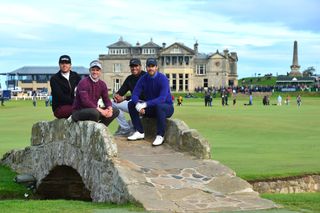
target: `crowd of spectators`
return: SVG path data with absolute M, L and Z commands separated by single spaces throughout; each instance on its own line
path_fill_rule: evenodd
M 246 86 L 226 87 L 227 88 L 221 87 L 209 87 L 205 89 L 204 87 L 199 87 L 195 88 L 195 92 L 198 93 L 202 93 L 207 92 L 214 93 L 212 94 L 220 93 L 225 90 L 229 93 L 233 92 L 231 91 L 236 91 L 236 93 L 251 94 L 249 93 L 256 92 L 272 92 L 293 91 L 320 91 L 320 86 L 318 85 L 312 85 L 312 86 L 304 84 L 298 84 L 296 85 L 282 85 L 268 86 L 254 85 Z

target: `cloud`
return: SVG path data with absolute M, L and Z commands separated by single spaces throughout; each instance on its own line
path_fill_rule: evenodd
M 61 11 L 61 2 L 32 5 L 15 5 L 5 4 L 0 11 L 5 12 L 15 7 L 16 11 L 14 14 L 8 12 L 4 13 L 5 19 L 1 19 L 3 25 L 10 29 L 9 25 L 13 28 L 19 27 L 24 35 L 29 36 L 18 36 L 18 38 L 30 39 L 41 38 L 35 34 L 41 34 L 42 29 L 51 29 L 48 31 L 59 31 L 59 28 L 80 31 L 88 31 L 102 34 L 122 35 L 131 39 L 138 40 L 154 37 L 155 40 L 158 34 L 164 31 L 170 32 L 175 34 L 175 40 L 183 41 L 188 40 L 194 42 L 194 38 L 203 43 L 219 43 L 225 46 L 240 46 L 244 45 L 261 46 L 267 46 L 272 45 L 283 39 L 292 39 L 298 32 L 294 31 L 280 21 L 272 22 L 249 22 L 239 23 L 228 13 L 223 15 L 215 12 L 219 9 L 212 10 L 198 10 L 197 6 L 204 6 L 208 4 L 215 7 L 226 9 L 225 4 L 222 5 L 221 1 L 215 4 L 205 1 L 187 1 L 183 4 L 179 1 L 170 1 L 166 4 L 161 4 L 156 1 L 152 5 L 147 1 L 137 0 L 139 1 L 106 1 L 82 2 L 75 7 L 75 1 L 64 2 L 63 7 L 65 12 Z M 172 35 L 166 36 L 162 34 L 162 37 L 168 40 L 172 40 Z M 234 11 L 232 5 L 242 6 L 238 4 L 231 4 L 229 11 Z M 245 11 L 249 9 L 241 8 Z M 248 6 L 250 10 L 252 6 Z
M 116 42 L 120 36 L 133 45 L 138 41 L 143 44 L 151 39 L 159 45 L 164 41 L 168 46 L 174 42 L 181 42 L 192 48 L 197 39 L 200 52 L 210 53 L 227 48 L 231 51 L 237 51 L 239 58 L 239 70 L 249 66 L 253 69 L 259 69 L 261 65 L 266 66 L 278 66 L 281 70 L 286 58 L 291 58 L 293 40 L 299 40 L 299 52 L 309 60 L 318 61 L 320 37 L 319 32 L 319 15 L 315 12 L 320 3 L 314 0 L 284 0 L 275 2 L 270 0 L 262 1 L 245 0 L 240 2 L 235 0 L 212 1 L 200 0 L 187 0 L 183 1 L 175 0 L 168 1 L 126 0 L 111 1 L 107 0 L 94 0 L 90 1 L 76 0 L 65 1 L 60 0 L 50 1 L 31 0 L 27 2 L 23 2 L 16 0 L 5 0 L 1 3 L 0 14 L 0 47 L 0 55 L 16 57 L 18 62 L 24 63 L 24 56 L 21 52 L 30 54 L 30 60 L 37 58 L 39 54 L 48 61 L 63 52 L 68 52 L 82 59 L 86 56 L 91 58 L 107 52 L 106 46 Z M 270 63 L 264 63 L 263 58 Z

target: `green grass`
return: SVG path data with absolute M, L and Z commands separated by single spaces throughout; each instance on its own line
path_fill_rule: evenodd
M 0 199 L 5 199 L 18 198 L 23 199 L 24 197 L 24 193 L 30 193 L 24 186 L 17 184 L 13 181 L 15 176 L 16 176 L 16 173 L 12 172 L 9 168 L 2 166 L 0 166 Z
M 320 131 L 319 98 L 304 98 L 302 107 L 298 108 L 293 102 L 288 106 L 262 106 L 261 101 L 254 98 L 254 106 L 244 106 L 243 103 L 248 102 L 246 99 L 239 100 L 236 106 L 221 107 L 220 99 L 214 99 L 213 108 L 205 108 L 203 101 L 191 99 L 184 103 L 183 107 L 176 107 L 174 117 L 184 120 L 190 127 L 198 130 L 208 140 L 211 145 L 212 158 L 218 160 L 236 171 L 238 175 L 248 180 L 290 176 L 309 173 L 320 173 L 319 157 L 320 145 L 318 141 L 318 135 Z M 275 99 L 271 99 L 271 102 L 275 103 Z
M 277 203 L 282 205 L 288 209 L 295 211 L 304 212 L 320 212 L 320 193 L 302 193 L 298 194 L 263 194 L 262 197 L 268 199 L 272 200 Z
M 44 102 L 38 101 L 38 107 L 33 107 L 31 101 L 6 101 L 4 106 L 0 107 L 0 155 L 5 154 L 3 153 L 12 149 L 16 149 L 23 148 L 30 145 L 31 129 L 33 124 L 39 121 L 44 120 L 52 120 L 53 116 L 51 111 L 51 107 L 45 107 Z
M 20 212 L 27 213 L 34 213 L 38 212 L 40 213 L 44 212 L 57 213 L 75 213 L 96 212 L 94 213 L 103 212 L 134 212 L 140 212 L 144 210 L 131 204 L 120 205 L 103 203 L 96 203 L 79 201 L 75 201 L 69 200 L 70 201 L 62 200 L 7 200 L 5 201 L 0 201 L 1 212 L 4 213 Z
M 185 121 L 190 127 L 198 130 L 210 142 L 213 159 L 218 160 L 235 170 L 239 176 L 248 180 L 260 179 L 298 175 L 310 173 L 320 173 L 319 155 L 320 149 L 320 145 L 318 141 L 318 135 L 320 131 L 319 98 L 303 97 L 303 104 L 299 109 L 295 104 L 294 99 L 289 106 L 262 106 L 260 98 L 254 97 L 254 106 L 245 106 L 242 104 L 249 101 L 245 98 L 240 99 L 235 107 L 231 106 L 226 107 L 222 107 L 219 98 L 214 99 L 212 108 L 205 108 L 202 98 L 184 99 L 183 107 L 175 107 L 174 118 L 178 118 Z M 0 107 L 0 155 L 14 148 L 23 148 L 30 145 L 31 126 L 35 123 L 42 120 L 52 120 L 53 118 L 50 107 L 44 107 L 44 102 L 39 102 L 37 107 L 33 107 L 31 101 L 10 101 L 5 103 L 6 107 Z M 117 123 L 113 122 L 110 127 L 111 133 L 116 129 Z M 271 98 L 271 103 L 276 103 L 275 98 Z
M 235 107 L 231 106 L 223 107 L 219 98 L 213 99 L 213 108 L 204 108 L 203 98 L 185 99 L 182 107 L 175 107 L 175 113 L 173 117 L 183 120 L 192 128 L 197 129 L 211 144 L 212 158 L 219 161 L 235 170 L 238 175 L 248 180 L 290 176 L 312 173 L 320 173 L 320 146 L 318 138 L 320 130 L 320 117 L 319 112 L 320 98 L 312 97 L 302 97 L 303 105 L 298 109 L 292 96 L 290 106 L 262 106 L 261 97 L 254 97 L 254 106 L 244 106 L 243 104 L 248 102 L 248 98 L 239 97 Z M 38 106 L 34 108 L 31 101 L 7 101 L 4 107 L 0 107 L 0 156 L 13 148 L 23 148 L 30 145 L 31 128 L 34 123 L 44 120 L 48 121 L 54 119 L 50 107 L 46 108 L 43 102 L 38 102 Z M 0 202 L 0 206 L 13 212 L 91 212 L 100 209 L 111 209 L 110 212 L 131 210 L 131 206 L 123 206 L 116 210 L 112 204 L 96 204 L 77 201 L 37 201 L 8 200 Z M 319 193 L 315 194 L 289 195 L 266 195 L 270 199 L 282 204 L 291 209 L 311 209 L 315 212 L 319 210 L 317 206 L 320 202 Z M 26 189 L 11 182 L 15 174 L 10 172 L 4 167 L 0 167 L 0 196 L 20 198 Z M 118 123 L 114 122 L 109 127 L 111 132 L 115 131 Z M 271 103 L 276 103 L 275 97 L 271 98 Z

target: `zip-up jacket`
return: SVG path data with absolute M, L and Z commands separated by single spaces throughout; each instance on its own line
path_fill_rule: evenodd
M 72 105 L 74 100 L 75 94 L 75 89 L 81 79 L 81 77 L 76 72 L 70 71 L 69 81 L 64 77 L 62 76 L 61 71 L 60 71 L 51 77 L 50 82 L 51 89 L 52 93 L 52 110 L 55 111 L 59 106 L 66 105 Z
M 144 93 L 146 102 L 148 107 L 152 107 L 156 105 L 164 103 L 173 105 L 168 79 L 165 75 L 157 71 L 153 77 L 148 74 L 143 75 L 138 81 L 134 89 L 132 96 L 132 102 L 135 104 L 139 102 L 139 97 L 142 92 Z
M 136 84 L 140 78 L 142 76 L 146 74 L 146 72 L 145 71 L 141 71 L 141 73 L 137 76 L 136 76 L 132 74 L 127 77 L 121 87 L 117 92 L 120 96 L 124 96 L 129 90 L 131 93 L 132 94 Z M 140 96 L 140 100 L 145 100 L 144 96 L 142 93 Z M 128 100 L 128 102 L 131 98 L 131 94 L 130 96 L 126 96 L 126 100 Z

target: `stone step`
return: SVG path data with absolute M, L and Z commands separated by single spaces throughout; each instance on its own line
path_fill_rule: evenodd
M 211 160 L 199 160 L 187 153 L 177 152 L 165 144 L 157 147 L 153 147 L 150 141 L 143 140 L 137 141 L 128 141 L 124 138 L 116 137 L 114 141 L 118 144 L 118 157 L 114 162 L 119 174 L 123 179 L 130 193 L 136 202 L 141 203 L 147 211 L 176 212 L 206 212 L 229 211 L 251 210 L 268 209 L 278 207 L 271 201 L 260 198 L 258 193 L 254 191 L 249 183 L 236 176 L 235 172 L 217 161 Z

